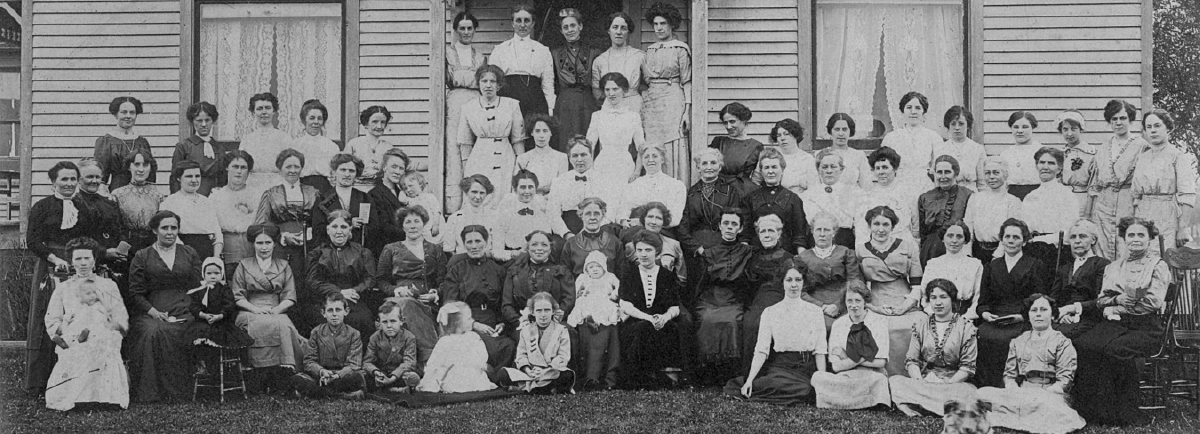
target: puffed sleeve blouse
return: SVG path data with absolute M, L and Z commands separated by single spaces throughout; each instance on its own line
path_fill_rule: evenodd
M 772 350 L 776 352 L 805 352 L 810 351 L 816 354 L 828 354 L 828 343 L 825 339 L 825 326 L 822 311 L 816 306 L 807 302 L 785 299 L 784 301 L 768 307 L 764 311 L 761 318 L 755 349 L 755 353 L 769 356 Z
M 1070 340 L 1060 332 L 1051 329 L 1044 332 L 1047 336 L 1043 339 L 1034 338 L 1033 331 L 1027 331 L 1010 341 L 1004 376 L 1005 379 L 1015 379 L 1019 375 L 1025 375 L 1033 371 L 1052 372 L 1055 376 L 1055 383 L 1060 385 L 1067 390 L 1073 381 L 1078 362 L 1077 353 Z
M 877 252 L 868 247 L 870 242 L 863 243 L 858 246 L 856 252 L 860 259 L 863 276 L 867 281 L 884 283 L 904 279 L 911 285 L 919 285 L 922 279 L 923 271 L 919 261 L 919 252 L 913 241 L 897 239 L 893 241 L 892 247 L 887 252 Z M 909 297 L 919 299 L 918 289 Z

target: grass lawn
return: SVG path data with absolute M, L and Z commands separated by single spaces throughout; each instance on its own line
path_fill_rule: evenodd
M 446 433 L 485 432 L 504 433 L 520 431 L 535 433 L 665 432 L 710 433 L 761 432 L 828 433 L 940 433 L 940 418 L 908 418 L 897 412 L 866 411 L 852 412 L 821 410 L 808 406 L 788 408 L 737 402 L 715 390 L 640 392 L 622 391 L 564 396 L 522 396 L 501 400 L 413 410 L 370 401 L 353 402 L 338 400 L 319 401 L 257 396 L 220 405 L 212 402 L 144 405 L 135 404 L 125 411 L 74 411 L 66 413 L 47 410 L 39 400 L 27 397 L 20 389 L 23 372 L 23 353 L 16 349 L 0 350 L 0 395 L 3 408 L 0 418 L 0 432 L 102 433 L 115 432 L 293 433 L 326 432 L 427 432 Z M 1083 433 L 1135 433 L 1200 432 L 1200 423 L 1183 401 L 1175 401 L 1167 412 L 1159 414 L 1150 428 L 1124 429 L 1087 427 Z

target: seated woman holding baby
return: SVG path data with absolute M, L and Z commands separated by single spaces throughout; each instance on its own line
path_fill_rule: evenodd
M 45 394 L 47 408 L 63 411 L 69 410 L 81 403 L 105 403 L 127 408 L 129 401 L 129 380 L 120 352 L 123 336 L 128 331 L 128 315 L 117 286 L 112 280 L 93 274 L 98 252 L 103 250 L 92 238 L 77 238 L 69 242 L 66 247 L 76 274 L 57 287 L 51 296 L 45 318 L 46 331 L 57 346 L 58 361 L 54 366 Z

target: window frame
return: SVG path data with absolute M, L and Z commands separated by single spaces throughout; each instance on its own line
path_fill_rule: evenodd
M 342 114 L 342 128 L 337 133 L 337 138 L 344 144 L 358 133 L 359 79 L 359 58 L 357 54 L 359 43 L 359 23 L 360 13 L 359 0 L 182 0 L 180 4 L 181 41 L 180 60 L 180 90 L 179 95 L 180 111 L 179 120 L 180 127 L 179 136 L 181 141 L 192 135 L 191 125 L 186 118 L 186 110 L 192 104 L 200 100 L 200 65 L 197 60 L 200 56 L 200 5 L 205 4 L 262 4 L 285 3 L 320 3 L 341 5 L 342 41 L 341 63 L 342 67 L 342 82 L 339 108 Z M 355 55 L 349 55 L 352 49 Z
M 963 11 L 963 71 L 964 75 L 963 94 L 963 106 L 968 108 L 975 118 L 975 122 L 970 127 L 970 137 L 978 143 L 982 143 L 983 137 L 983 5 L 983 1 L 961 0 Z M 818 56 L 816 44 L 816 10 L 819 0 L 812 0 L 809 6 L 809 23 L 811 31 L 810 37 L 812 42 L 810 75 L 808 83 L 811 90 L 809 103 L 810 107 L 817 108 L 819 85 L 817 75 Z M 824 121 L 819 119 L 819 115 L 814 108 L 811 112 L 812 137 L 813 149 L 818 149 L 817 143 L 825 144 L 821 148 L 827 147 L 831 139 L 817 138 L 823 134 L 817 134 L 824 128 Z M 850 139 L 850 147 L 857 149 L 876 149 L 882 141 L 882 137 Z

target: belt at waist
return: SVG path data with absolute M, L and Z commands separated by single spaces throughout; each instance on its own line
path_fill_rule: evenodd
M 651 85 L 658 84 L 669 84 L 667 85 L 673 84 L 677 85 L 680 84 L 680 79 L 676 77 L 677 78 L 660 78 L 650 79 L 646 81 Z
M 475 142 L 484 141 L 491 141 L 499 143 L 500 142 L 506 142 L 510 139 L 507 137 L 477 137 Z
M 1057 380 L 1055 373 L 1048 371 L 1028 371 L 1023 376 L 1025 381 L 1036 384 L 1054 384 Z
M 1159 200 L 1163 201 L 1174 200 L 1177 194 L 1171 193 L 1154 193 L 1152 194 L 1139 194 L 1138 197 L 1142 199 L 1155 200 Z

